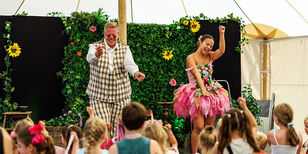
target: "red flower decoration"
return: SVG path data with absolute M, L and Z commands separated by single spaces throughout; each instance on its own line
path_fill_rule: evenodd
M 77 52 L 77 55 L 80 56 L 82 55 L 82 52 Z
M 152 110 L 148 110 L 147 112 L 147 116 L 151 116 L 152 112 Z
M 176 84 L 176 80 L 174 79 L 170 79 L 169 83 L 171 86 L 175 86 Z
M 28 129 L 31 135 L 35 135 L 34 136 L 31 141 L 31 144 L 40 144 L 44 142 L 45 138 L 45 137 L 38 133 L 41 133 L 43 130 L 44 129 L 42 125 L 38 124 L 36 125 L 30 126 Z
M 73 45 L 76 43 L 72 42 L 69 44 Z
M 96 31 L 96 27 L 95 26 L 91 26 L 89 29 L 90 31 L 95 32 Z
M 35 135 L 32 139 L 31 144 L 42 144 L 44 142 L 45 138 L 45 137 L 39 134 Z
M 31 135 L 34 135 L 39 133 L 43 130 L 43 126 L 39 124 L 31 126 L 28 128 L 28 129 Z

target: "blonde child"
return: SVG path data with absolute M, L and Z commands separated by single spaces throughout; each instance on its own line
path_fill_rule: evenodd
M 213 148 L 216 143 L 217 139 L 217 134 L 215 128 L 211 125 L 207 125 L 209 126 L 206 126 L 204 130 L 200 135 L 200 147 L 201 149 L 203 154 L 212 154 L 212 152 Z
M 302 145 L 301 154 L 308 154 L 308 147 L 307 149 L 308 143 L 308 138 Z M 304 124 L 305 130 L 306 135 L 308 135 L 308 118 L 307 116 L 304 120 Z
M 85 148 L 79 149 L 77 152 L 77 154 L 106 154 L 109 152 L 106 150 L 102 150 L 100 147 L 101 144 L 106 140 L 108 131 L 107 130 L 105 122 L 100 118 L 96 117 L 92 117 L 87 120 L 85 124 L 84 129 L 85 144 Z
M 256 143 L 259 148 L 260 148 L 261 152 L 257 154 L 265 154 L 264 150 L 265 150 L 267 143 L 267 135 L 266 135 L 263 133 L 258 131 L 257 134 L 256 139 Z
M 295 131 L 292 121 L 293 121 L 293 111 L 292 107 L 288 104 L 284 103 L 277 105 L 274 110 L 274 118 L 275 124 L 281 129 L 277 130 L 272 130 L 268 133 L 267 138 L 268 144 L 271 145 L 272 154 L 299 154 L 301 150 L 301 148 L 302 138 L 301 133 Z

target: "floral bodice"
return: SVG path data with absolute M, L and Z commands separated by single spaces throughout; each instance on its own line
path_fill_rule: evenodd
M 213 80 L 212 78 L 213 70 L 211 62 L 210 64 L 202 65 L 197 66 L 197 68 L 200 74 L 204 84 L 207 84 L 208 86 L 212 85 Z
M 207 89 L 207 91 L 211 93 L 215 93 L 218 94 L 218 92 L 217 87 L 221 87 L 221 85 L 217 83 L 215 83 L 214 79 L 212 77 L 213 71 L 213 67 L 212 63 L 208 63 L 210 64 L 202 65 L 197 66 L 197 68 L 201 76 L 201 80 L 202 79 L 206 89 Z M 197 88 L 200 88 L 198 87 L 200 86 L 196 85 Z M 201 93 L 201 90 L 200 91 Z

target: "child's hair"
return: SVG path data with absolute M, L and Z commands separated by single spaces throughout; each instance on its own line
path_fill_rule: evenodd
M 146 108 L 142 104 L 135 102 L 131 102 L 131 103 L 124 107 L 122 113 L 122 120 L 125 126 L 128 130 L 136 130 L 140 129 L 146 120 L 147 116 L 147 112 Z
M 37 153 L 45 152 L 45 154 L 53 154 L 55 153 L 55 149 L 53 140 L 50 136 L 46 136 L 41 132 L 37 133 L 39 134 L 32 135 L 30 132 L 30 127 L 34 127 L 38 125 L 33 125 L 35 126 L 26 126 L 17 131 L 17 140 L 26 146 L 26 147 L 32 144 L 35 149 Z M 42 143 L 33 143 L 33 138 L 36 137 L 38 136 L 36 135 L 40 135 L 44 137 L 44 139 Z
M 217 140 L 217 134 L 215 128 L 211 125 L 207 125 L 204 130 L 200 135 L 200 143 L 201 147 L 205 148 L 207 152 L 209 150 L 210 150 L 214 147 Z
M 287 127 L 287 136 L 288 142 L 289 142 L 291 146 L 295 146 L 299 144 L 300 142 L 299 137 L 298 137 L 296 132 L 294 128 L 292 123 L 291 123 L 293 119 L 293 111 L 292 107 L 288 104 L 284 103 L 277 105 L 274 110 L 274 114 L 277 118 L 279 123 Z
M 101 141 L 107 136 L 107 128 L 105 122 L 100 118 L 96 117 L 92 117 L 87 120 L 84 127 L 84 133 L 86 142 L 85 144 L 86 152 L 87 154 L 92 153 L 93 148 Z
M 234 131 L 239 131 L 237 132 L 241 133 L 241 137 L 246 139 L 249 145 L 253 148 L 254 152 L 259 152 L 260 150 L 258 146 L 256 144 L 252 131 L 251 123 L 248 119 L 248 117 L 247 113 L 238 109 L 234 108 L 230 109 L 231 110 L 226 111 L 222 117 L 222 120 L 218 135 L 218 143 L 219 141 L 218 148 L 218 152 L 219 154 L 223 153 L 223 150 L 230 144 L 232 140 L 231 136 Z
M 17 133 L 20 129 L 26 127 L 35 125 L 34 124 L 34 123 L 30 118 L 26 118 L 18 121 L 17 122 L 14 128 L 15 133 Z
M 307 116 L 304 120 L 305 123 L 308 119 L 308 118 Z
M 258 131 L 257 134 L 256 139 L 256 143 L 261 150 L 264 151 L 265 147 L 266 149 L 267 141 L 267 135 L 266 135 L 263 133 Z
M 81 128 L 79 126 L 75 125 L 66 125 L 62 127 L 61 130 L 61 134 L 66 141 L 67 143 L 70 137 L 71 133 L 72 132 L 76 132 L 78 138 L 80 139 L 82 136 Z
M 143 129 L 141 133 L 144 136 L 152 139 L 156 141 L 157 141 L 161 148 L 164 154 L 167 150 L 166 148 L 167 144 L 168 136 L 164 129 L 163 128 L 163 127 L 155 123 L 149 123 L 151 124 L 146 125 Z

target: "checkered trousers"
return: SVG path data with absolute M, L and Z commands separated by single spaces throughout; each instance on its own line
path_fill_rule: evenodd
M 125 69 L 124 64 L 124 59 L 128 46 L 118 42 L 118 47 L 114 51 L 113 66 L 114 68 L 112 72 L 108 67 L 109 63 L 108 53 L 107 53 L 105 48 L 102 55 L 98 60 L 99 61 L 93 64 L 90 64 L 90 74 L 88 86 L 86 92 L 90 99 L 94 99 L 99 100 L 103 102 L 116 102 L 121 101 L 125 99 L 130 98 L 131 92 L 130 79 L 129 81 L 128 73 Z M 95 43 L 94 44 L 95 47 L 104 45 L 104 41 L 102 40 Z
M 110 122 L 110 123 L 112 127 L 110 133 L 110 137 L 115 137 L 116 135 L 116 125 L 118 118 L 121 115 L 123 107 L 130 103 L 130 98 L 126 99 L 116 103 L 110 102 L 102 102 L 91 98 L 89 103 L 91 107 L 95 109 L 94 115 L 97 117 L 101 117 L 102 118 L 104 122 Z

